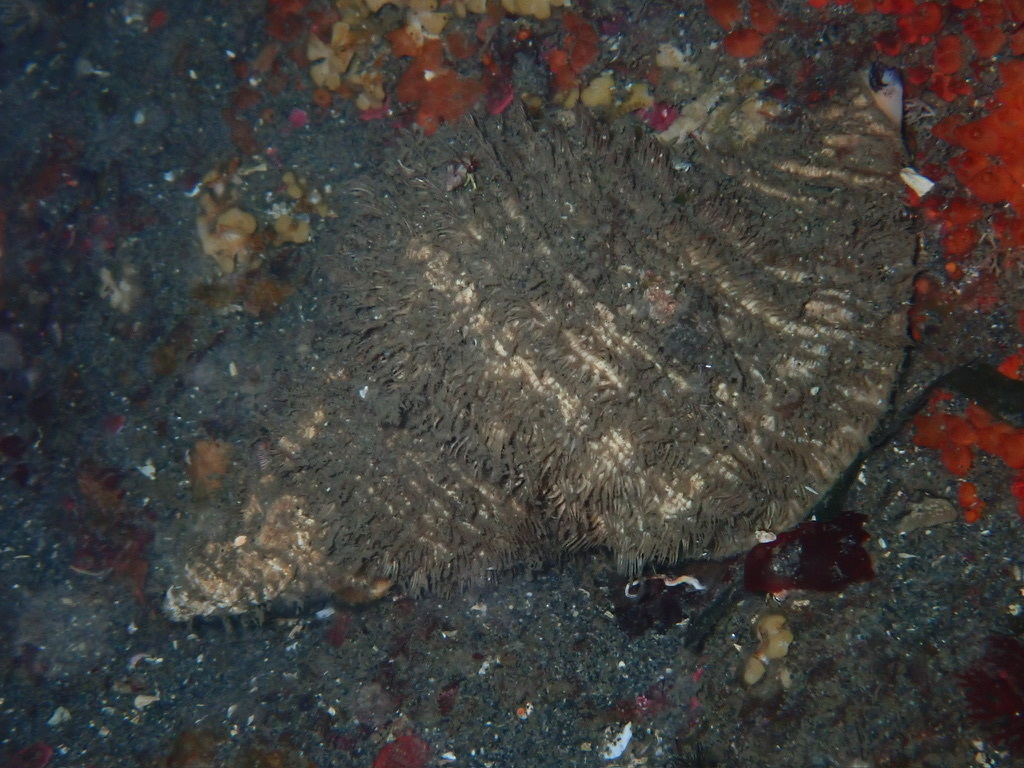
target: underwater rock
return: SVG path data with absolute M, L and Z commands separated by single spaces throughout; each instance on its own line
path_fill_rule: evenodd
M 403 589 L 451 591 L 511 566 L 534 566 L 568 552 L 604 546 L 622 572 L 635 575 L 645 563 L 736 554 L 755 545 L 757 531 L 782 531 L 796 524 L 863 448 L 887 408 L 903 354 L 914 239 L 900 212 L 902 150 L 898 131 L 872 104 L 860 77 L 851 76 L 834 98 L 774 121 L 741 148 L 690 143 L 685 163 L 626 125 L 531 123 L 520 110 L 443 130 L 430 139 L 409 141 L 351 191 L 364 213 L 305 292 L 304 316 L 317 330 L 305 357 L 284 348 L 274 366 L 284 372 L 252 432 L 271 436 L 275 461 L 253 461 L 248 509 L 273 509 L 275 531 L 283 533 L 292 510 L 303 546 L 292 548 L 258 530 L 266 515 L 236 515 L 215 530 L 185 522 L 178 559 L 165 563 L 166 611 L 174 618 L 245 610 L 254 602 L 394 583 Z M 472 179 L 450 190 L 443 173 L 455 158 L 473 169 Z M 260 541 L 276 542 L 270 557 L 260 558 Z

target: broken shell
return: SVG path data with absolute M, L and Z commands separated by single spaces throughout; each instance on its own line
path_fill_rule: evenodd
M 601 753 L 601 757 L 606 760 L 614 760 L 622 756 L 629 744 L 632 738 L 632 723 L 627 723 L 619 734 L 615 738 L 608 741 Z
M 50 718 L 46 724 L 52 727 L 62 724 L 71 720 L 71 712 L 63 706 L 59 706 L 55 710 Z
M 160 696 L 141 694 L 136 696 L 133 702 L 134 707 L 139 710 L 142 710 L 156 702 L 160 701 Z
M 923 197 L 934 188 L 935 183 L 912 168 L 908 167 L 900 170 L 900 176 L 906 185 L 915 192 L 918 196 Z
M 898 128 L 902 127 L 903 119 L 903 84 L 902 77 L 898 69 L 874 63 L 868 71 L 867 77 L 874 101 L 881 110 L 892 122 Z

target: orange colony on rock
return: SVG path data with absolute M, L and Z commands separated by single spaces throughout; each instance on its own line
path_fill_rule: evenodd
M 1018 381 L 1024 380 L 1024 348 L 1007 357 L 997 368 L 998 372 L 1007 378 Z
M 400 79 L 396 87 L 396 97 L 400 102 L 416 105 L 415 119 L 427 135 L 433 135 L 442 124 L 455 122 L 463 117 L 483 94 L 483 87 L 480 82 L 462 77 L 444 63 L 444 55 L 441 40 L 437 38 L 426 38 L 417 56 Z
M 970 253 L 975 247 L 980 240 L 980 236 L 974 229 L 967 227 L 956 227 L 943 234 L 942 239 L 944 250 L 947 257 L 956 258 L 964 256 Z
M 1024 28 L 1023 26 L 1010 35 L 1010 45 L 1011 53 L 1015 56 L 1024 56 Z
M 912 421 L 915 431 L 912 440 L 916 446 L 938 450 L 944 447 L 948 441 L 945 431 L 945 424 L 941 414 L 921 412 L 914 416 Z
M 971 422 L 964 416 L 953 414 L 945 414 L 944 417 L 946 434 L 950 443 L 957 445 L 968 446 L 977 444 L 978 440 L 978 436 L 977 431 Z
M 763 46 L 764 38 L 762 34 L 753 29 L 741 28 L 731 32 L 725 37 L 723 44 L 727 53 L 735 58 L 748 58 L 756 56 L 761 52 Z
M 904 16 L 912 13 L 915 7 L 914 0 L 875 0 L 875 10 L 879 13 L 889 15 L 897 15 Z
M 948 143 L 956 143 L 954 137 L 954 133 L 956 129 L 964 124 L 965 118 L 959 114 L 952 114 L 940 120 L 932 126 L 931 133 L 936 137 Z
M 565 93 L 579 84 L 579 77 L 570 64 L 570 57 L 568 52 L 562 49 L 554 49 L 548 53 L 546 60 L 553 77 L 552 88 L 557 93 Z
M 450 54 L 457 59 L 468 59 L 476 55 L 479 51 L 479 46 L 465 34 L 459 31 L 455 31 L 448 34 L 445 39 L 446 46 Z
M 976 523 L 981 517 L 985 507 L 985 503 L 977 495 L 977 488 L 975 484 L 970 482 L 963 482 L 958 489 L 958 500 L 961 507 L 964 511 L 964 518 L 967 523 Z
M 926 44 L 930 38 L 942 28 L 943 22 L 943 14 L 941 6 L 937 3 L 928 0 L 913 8 L 912 12 L 898 18 L 897 25 L 901 39 L 908 44 Z
M 328 109 L 334 101 L 330 91 L 324 88 L 315 88 L 312 93 L 312 102 L 318 107 L 322 109 Z
M 1017 249 L 1024 248 L 1024 221 L 1021 217 L 999 212 L 993 219 L 993 226 L 1000 245 L 1008 249 Z
M 986 215 L 979 204 L 962 198 L 955 198 L 950 201 L 942 212 L 943 220 L 953 227 L 965 227 L 980 220 Z
M 1024 183 L 1024 148 L 1019 141 L 1015 142 L 1011 140 L 1006 142 L 1000 154 L 1000 158 L 1003 164 L 1019 184 Z M 1011 115 L 1006 115 L 1007 124 L 1018 124 L 1017 118 Z M 1004 113 L 1017 111 L 1006 108 L 999 111 L 1001 117 Z M 1024 126 L 1017 129 L 1018 135 L 1024 130 Z
M 423 128 L 426 135 L 431 136 L 443 124 L 451 124 L 462 118 L 483 94 L 483 87 L 479 82 L 463 78 L 451 69 L 446 69 L 435 73 L 433 78 L 425 78 L 421 84 L 415 121 Z
M 187 455 L 187 474 L 191 484 L 193 493 L 196 497 L 202 499 L 211 495 L 222 487 L 225 478 L 231 465 L 230 455 L 232 447 L 229 443 L 218 441 L 197 440 Z
M 987 453 L 994 455 L 998 455 L 1002 441 L 1005 436 L 1014 432 L 1014 427 L 1004 422 L 995 422 L 985 427 L 978 430 L 978 447 Z
M 911 14 L 916 6 L 913 0 L 877 0 L 874 2 L 880 13 L 894 13 L 899 16 L 906 16 Z
M 966 184 L 969 180 L 979 173 L 991 167 L 991 161 L 985 154 L 973 151 L 967 151 L 951 158 L 949 164 L 957 178 L 962 184 Z
M 1014 198 L 1017 186 L 1004 166 L 991 165 L 973 176 L 966 182 L 966 186 L 980 201 L 988 203 L 1001 203 L 1010 201 Z
M 414 57 L 418 55 L 422 46 L 423 40 L 422 36 L 417 39 L 413 37 L 407 26 L 402 26 L 389 32 L 385 36 L 391 47 L 393 54 L 397 57 Z
M 970 96 L 973 92 L 973 87 L 962 77 L 954 76 L 939 72 L 932 72 L 928 84 L 931 91 L 944 101 L 951 102 L 961 96 Z
M 569 53 L 569 65 L 577 75 L 581 74 L 592 64 L 597 60 L 599 49 L 599 39 L 596 29 L 583 17 L 570 11 L 564 11 L 562 19 L 563 24 L 567 31 L 565 48 Z
M 967 474 L 970 469 L 973 462 L 973 455 L 970 448 L 966 446 L 955 445 L 950 443 L 946 445 L 941 449 L 940 456 L 941 460 L 949 472 L 956 476 L 963 476 Z
M 876 39 L 875 44 L 876 49 L 884 55 L 894 57 L 900 55 L 903 49 L 903 44 L 899 37 L 892 31 L 886 31 L 879 34 Z
M 1007 37 L 1005 33 L 996 26 L 987 25 L 979 16 L 973 14 L 964 18 L 963 25 L 964 32 L 971 41 L 979 58 L 990 58 L 996 55 L 1006 43 Z
M 977 3 L 976 10 L 980 16 L 982 24 L 990 28 L 997 28 L 1005 22 L 1008 17 L 1007 9 L 1002 0 L 982 0 Z
M 1002 155 L 1020 154 L 1021 145 L 1018 141 L 1024 128 L 1024 105 L 1000 105 L 991 113 L 994 120 L 994 127 L 1004 142 Z
M 963 43 L 957 35 L 944 35 L 937 40 L 934 58 L 936 71 L 946 74 L 955 74 L 964 66 L 964 58 Z
M 1020 185 L 1016 184 L 1008 170 L 1004 167 L 993 163 L 990 158 L 980 153 L 968 151 L 951 159 L 950 164 L 958 181 L 970 191 L 983 203 L 999 203 L 1016 200 L 1020 195 Z
M 731 31 L 741 20 L 743 15 L 738 0 L 705 0 L 708 11 L 714 20 L 727 32 Z
M 566 10 L 561 18 L 566 31 L 564 47 L 550 50 L 544 58 L 553 76 L 553 90 L 559 94 L 565 94 L 580 84 L 579 76 L 592 64 L 596 61 L 599 51 L 599 38 L 596 30 L 585 18 Z
M 970 151 L 988 155 L 998 155 L 1005 145 L 1006 138 L 1003 122 L 995 114 L 990 114 L 955 128 L 951 132 L 952 142 Z
M 990 426 L 994 421 L 994 417 L 986 410 L 980 406 L 972 403 L 966 407 L 964 415 L 973 427 L 977 430 L 981 430 Z
M 932 75 L 932 71 L 929 67 L 922 65 L 908 67 L 904 72 L 904 81 L 915 86 L 923 86 L 928 82 Z M 958 115 L 953 115 L 949 117 L 961 117 Z
M 1016 430 L 1003 436 L 1000 442 L 996 453 L 1010 469 L 1020 469 L 1024 468 L 1024 431 Z
M 1001 62 L 997 65 L 1000 75 L 1002 86 L 995 91 L 993 95 L 994 100 L 1002 105 L 1024 108 L 1024 60 L 1017 59 Z
M 765 35 L 770 34 L 776 30 L 779 25 L 781 19 L 781 15 L 778 9 L 771 0 L 749 0 L 749 14 L 751 26 L 757 31 Z

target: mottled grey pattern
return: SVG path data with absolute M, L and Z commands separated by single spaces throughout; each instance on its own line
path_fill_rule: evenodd
M 208 551 L 180 574 L 168 605 L 173 616 L 241 610 L 251 601 L 387 580 L 411 589 L 448 589 L 513 565 L 537 563 L 566 550 L 607 546 L 621 570 L 634 574 L 643 563 L 736 553 L 750 547 L 758 530 L 782 530 L 798 520 L 864 446 L 886 408 L 902 357 L 914 239 L 900 219 L 900 141 L 856 85 L 838 99 L 774 124 L 740 149 L 698 151 L 676 172 L 664 151 L 632 127 L 534 125 L 518 112 L 438 135 L 404 150 L 352 191 L 366 213 L 346 235 L 318 281 L 312 363 L 291 373 L 283 407 L 263 425 L 279 442 L 280 466 L 252 496 L 256 508 L 229 536 L 246 535 L 244 543 Z M 294 515 L 310 540 L 275 541 L 262 522 L 278 514 Z M 472 155 L 479 168 L 465 185 L 446 191 L 446 163 Z

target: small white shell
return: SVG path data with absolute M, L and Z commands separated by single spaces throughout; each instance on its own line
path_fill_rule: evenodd
M 619 735 L 613 740 L 606 744 L 601 753 L 601 757 L 606 760 L 614 760 L 622 756 L 631 741 L 632 735 L 632 723 L 627 723 Z
M 912 168 L 908 167 L 900 170 L 900 176 L 906 185 L 915 192 L 918 196 L 923 197 L 929 193 L 934 187 L 935 183 Z
M 879 108 L 892 122 L 898 128 L 902 128 L 904 110 L 903 99 L 903 85 L 902 78 L 898 70 L 894 68 L 886 68 L 876 63 L 869 68 L 867 79 L 874 101 Z

